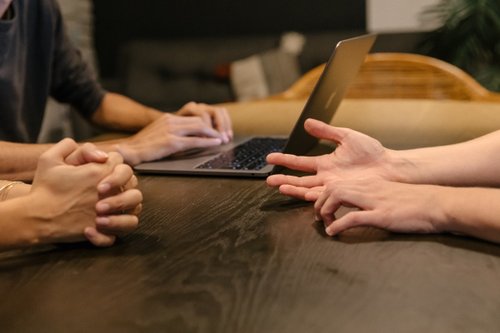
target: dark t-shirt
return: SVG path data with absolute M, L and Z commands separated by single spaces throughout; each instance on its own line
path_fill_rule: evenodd
M 10 20 L 0 21 L 0 140 L 23 142 L 35 142 L 38 136 L 43 118 L 46 103 L 49 95 L 61 102 L 72 104 L 84 117 L 89 118 L 95 112 L 105 93 L 95 79 L 93 72 L 82 59 L 78 50 L 71 44 L 66 35 L 59 8 L 55 0 L 13 0 L 14 17 Z

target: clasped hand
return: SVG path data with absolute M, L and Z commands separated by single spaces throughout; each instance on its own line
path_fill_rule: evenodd
M 138 224 L 138 216 L 142 207 L 142 193 L 136 189 L 137 180 L 129 166 L 124 164 L 121 156 L 116 153 L 107 153 L 97 150 L 93 144 L 86 144 L 80 147 L 71 139 L 65 139 L 47 151 L 40 157 L 30 194 L 39 232 L 38 242 L 43 243 L 72 242 L 86 239 L 97 246 L 108 246 L 113 244 L 118 236 L 134 230 Z

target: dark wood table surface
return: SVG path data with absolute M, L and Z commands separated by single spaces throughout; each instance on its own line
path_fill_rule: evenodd
M 498 332 L 500 328 L 500 246 L 469 238 L 444 235 L 428 236 L 391 234 L 373 229 L 359 228 L 336 238 L 327 238 L 312 217 L 312 206 L 285 198 L 265 186 L 262 180 L 243 179 L 148 176 L 140 179 L 146 203 L 139 230 L 109 249 L 96 249 L 81 244 L 70 246 L 6 253 L 0 256 L 0 332 L 337 332 Z

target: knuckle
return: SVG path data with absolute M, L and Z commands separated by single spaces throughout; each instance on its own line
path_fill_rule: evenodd
M 86 150 L 95 150 L 96 148 L 96 146 L 94 144 L 87 142 L 83 144 L 82 145 L 81 147 Z
M 123 163 L 123 156 L 120 154 L 116 152 L 110 152 L 109 155 L 109 160 L 113 162 L 111 163 L 119 164 Z

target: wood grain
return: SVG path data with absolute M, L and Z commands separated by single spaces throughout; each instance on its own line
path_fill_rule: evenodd
M 149 176 L 140 178 L 146 204 L 138 232 L 122 240 L 117 246 L 107 249 L 96 249 L 83 245 L 39 249 L 34 251 L 4 253 L 0 260 L 0 326 L 2 332 L 364 332 L 472 332 L 494 332 L 500 327 L 500 287 L 500 247 L 473 239 L 450 236 L 395 235 L 372 229 L 355 229 L 333 239 L 326 237 L 312 217 L 312 207 L 308 204 L 283 198 L 260 180 L 240 179 Z

